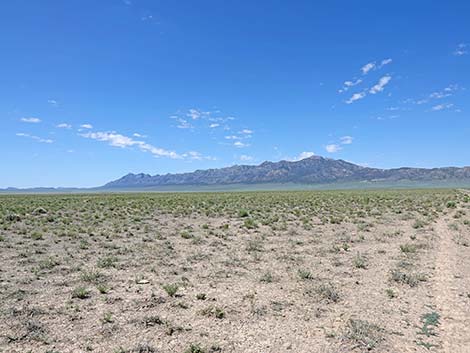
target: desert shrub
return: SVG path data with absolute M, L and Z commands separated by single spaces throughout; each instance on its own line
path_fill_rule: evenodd
M 79 288 L 75 288 L 72 293 L 72 298 L 85 299 L 89 298 L 90 296 L 90 292 L 87 288 L 83 287 L 77 287 Z
M 162 286 L 162 287 L 167 294 L 171 297 L 174 297 L 176 294 L 179 288 L 179 285 L 177 284 L 166 284 Z
M 331 284 L 330 283 L 326 284 L 321 284 L 321 285 L 317 287 L 316 291 L 318 295 L 325 299 L 329 302 L 337 303 L 339 301 L 340 297 L 339 293 L 335 287 Z
M 345 338 L 352 341 L 361 347 L 366 350 L 371 350 L 377 346 L 383 339 L 383 329 L 376 325 L 367 321 L 354 319 L 348 320 L 345 334 Z
M 362 269 L 365 269 L 367 266 L 367 261 L 366 257 L 358 252 L 356 256 L 354 257 L 353 261 L 354 267 Z

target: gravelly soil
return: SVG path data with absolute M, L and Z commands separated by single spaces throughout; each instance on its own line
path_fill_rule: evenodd
M 430 190 L 426 191 L 283 192 L 198 194 L 0 196 L 0 352 L 408 352 L 464 352 L 469 348 L 470 306 L 470 199 L 464 190 Z

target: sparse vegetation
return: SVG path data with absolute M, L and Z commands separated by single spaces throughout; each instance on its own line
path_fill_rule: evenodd
M 179 288 L 179 285 L 177 284 L 166 284 L 161 287 L 165 290 L 165 291 L 170 297 L 174 297 L 176 294 Z
M 446 279 L 459 284 L 470 265 L 463 255 L 470 243 L 469 206 L 463 192 L 452 190 L 276 192 L 158 194 L 0 195 L 0 282 L 4 284 L 0 289 L 0 332 L 9 339 L 0 342 L 5 351 L 34 351 L 36 342 L 53 342 L 55 351 L 99 351 L 103 347 L 112 352 L 219 352 L 237 347 L 240 351 L 271 351 L 265 342 L 277 342 L 283 332 L 265 329 L 280 320 L 290 332 L 281 339 L 287 343 L 277 350 L 308 351 L 304 338 L 318 333 L 318 327 L 324 327 L 324 335 L 312 337 L 332 351 L 407 350 L 440 345 L 440 316 L 433 309 L 421 317 L 423 302 L 437 308 L 435 288 L 437 266 L 436 259 L 442 250 L 441 239 L 450 239 L 459 261 L 458 273 L 448 273 Z M 254 340 L 235 341 L 241 329 L 249 331 Z M 462 302 L 468 299 L 468 288 L 460 288 Z M 447 231 L 451 236 L 444 238 L 441 233 Z M 96 329 L 93 341 L 89 333 Z M 69 327 L 87 328 L 73 331 Z
M 90 296 L 90 292 L 87 288 L 83 287 L 77 287 L 79 288 L 75 288 L 72 293 L 72 298 L 85 299 L 89 298 Z
M 347 324 L 346 332 L 345 337 L 353 342 L 363 349 L 367 351 L 371 350 L 377 346 L 383 339 L 383 329 L 378 326 L 377 325 L 364 320 L 350 319 Z

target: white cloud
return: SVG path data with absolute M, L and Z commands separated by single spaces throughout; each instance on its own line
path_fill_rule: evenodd
M 184 154 L 185 157 L 188 156 L 192 159 L 196 160 L 200 160 L 204 159 L 202 155 L 201 154 L 201 153 L 194 151 L 189 151 L 188 153 Z
M 31 123 L 39 123 L 42 121 L 38 118 L 32 117 L 24 117 L 20 119 L 22 122 Z
M 158 147 L 156 147 L 144 141 L 134 139 L 130 137 L 111 131 L 113 132 L 89 132 L 80 134 L 80 136 L 98 141 L 107 142 L 110 146 L 122 148 L 135 147 L 144 152 L 148 152 L 157 157 L 165 157 L 173 159 L 184 159 L 184 158 L 196 160 L 201 160 L 205 159 L 210 160 L 215 160 L 215 157 L 205 156 L 196 151 L 191 151 L 181 154 Z
M 208 114 L 203 112 L 202 112 L 196 109 L 189 109 L 188 113 L 186 115 L 191 118 L 191 119 L 196 120 L 200 118 L 205 114 Z
M 238 148 L 242 148 L 250 146 L 248 145 L 250 144 L 246 144 L 240 141 L 236 141 L 233 145 Z
M 82 128 L 85 129 L 91 129 L 94 127 L 90 124 L 83 124 L 79 126 Z
M 330 153 L 334 153 L 339 151 L 343 148 L 339 145 L 337 144 L 329 144 L 325 146 L 325 150 Z
M 230 130 L 230 127 L 226 124 L 230 121 L 235 120 L 235 118 L 231 116 L 225 117 L 216 115 L 221 113 L 221 110 L 205 111 L 198 109 L 192 108 L 183 113 L 179 112 L 169 117 L 175 120 L 179 123 L 175 127 L 182 129 L 195 129 L 201 126 L 196 121 L 207 121 L 209 125 L 202 125 L 211 129 L 221 127 L 225 130 Z
M 196 151 L 190 151 L 186 153 L 184 153 L 181 155 L 184 159 L 185 158 L 193 160 L 216 160 L 217 158 L 209 156 L 204 156 L 200 153 Z
M 462 56 L 468 54 L 468 49 L 467 51 L 468 44 L 464 43 L 460 43 L 457 47 L 457 48 L 453 53 L 453 55 L 458 56 Z
M 234 135 L 229 135 L 224 137 L 226 138 L 224 139 L 231 140 L 237 140 L 241 139 L 241 137 Z
M 390 58 L 386 59 L 385 59 L 381 61 L 380 67 L 382 67 L 391 63 L 392 63 L 393 60 Z
M 382 60 L 378 66 L 376 63 L 377 62 L 371 62 L 364 65 L 361 69 L 361 70 L 364 75 L 371 71 L 372 70 L 379 69 L 386 65 L 390 64 L 393 60 L 391 58 L 387 58 Z
M 368 72 L 376 67 L 376 63 L 375 62 L 371 62 L 366 64 L 361 68 L 361 70 L 364 75 L 368 73 Z
M 178 124 L 176 127 L 180 129 L 189 129 L 194 127 L 185 119 L 177 116 L 170 116 L 170 118 L 176 120 Z
M 357 85 L 361 83 L 362 81 L 362 79 L 358 79 L 354 81 L 346 81 L 343 83 L 343 87 L 339 90 L 339 93 L 342 93 L 348 91 L 348 89 Z
M 386 58 L 388 59 L 384 59 L 378 64 L 374 61 L 375 62 L 370 62 L 364 65 L 361 69 L 363 75 L 367 74 L 371 71 L 380 69 L 386 65 L 390 64 L 393 60 L 390 58 Z M 363 79 L 358 79 L 354 78 L 353 80 L 349 80 L 344 82 L 342 88 L 337 91 L 341 93 L 348 91 L 352 87 L 358 85 L 363 82 Z M 360 93 L 356 93 L 350 100 L 348 100 L 349 104 L 359 99 L 364 98 L 365 94 Z M 364 90 L 367 91 L 367 89 Z
M 429 97 L 433 99 L 439 99 L 447 97 L 451 95 L 450 93 L 440 92 L 434 92 L 430 94 Z
M 72 128 L 72 125 L 65 123 L 61 123 L 55 126 L 58 128 L 61 128 L 68 129 Z
M 453 95 L 453 92 L 458 91 L 460 87 L 456 84 L 451 84 L 443 89 L 442 91 L 437 91 L 430 94 L 429 97 L 433 99 L 439 99 L 451 96 Z
M 301 152 L 298 156 L 293 159 L 293 161 L 297 161 L 314 156 L 315 154 L 314 152 L 308 151 L 303 151 L 305 152 Z
M 83 137 L 105 142 L 114 147 L 126 148 L 127 147 L 136 147 L 145 152 L 149 152 L 157 157 L 168 157 L 173 159 L 177 159 L 182 158 L 180 155 L 173 151 L 169 151 L 164 149 L 153 146 L 143 141 L 139 141 L 123 135 L 119 134 L 115 132 L 89 132 L 85 133 L 79 135 Z
M 445 88 L 444 89 L 445 92 L 451 92 L 455 91 L 459 89 L 459 85 L 457 84 L 452 84 L 450 85 Z
M 385 86 L 390 82 L 391 78 L 392 77 L 388 75 L 381 77 L 378 83 L 372 87 L 369 91 L 369 93 L 374 94 L 378 93 L 383 91 Z
M 29 133 L 16 133 L 16 136 L 22 137 L 29 138 L 41 143 L 47 143 L 49 144 L 54 142 L 53 140 L 49 139 L 40 138 L 40 137 L 28 134 Z
M 455 92 L 463 89 L 457 84 L 451 84 L 441 90 L 433 92 L 429 94 L 426 98 L 422 98 L 417 100 L 410 98 L 403 101 L 403 103 L 407 103 L 420 105 L 428 103 L 433 100 L 441 99 L 444 98 L 452 96 Z
M 143 135 L 139 133 L 133 133 L 134 138 L 135 137 L 141 138 L 145 138 L 148 136 L 144 135 Z
M 363 99 L 366 95 L 366 93 L 364 92 L 359 92 L 361 93 L 356 93 L 351 96 L 351 98 L 346 101 L 346 104 L 350 104 L 358 100 Z
M 242 155 L 238 158 L 242 161 L 249 162 L 249 161 L 253 161 L 254 158 L 252 156 L 246 155 Z
M 248 129 L 244 129 L 239 132 L 242 134 L 253 134 L 253 130 Z
M 51 106 L 56 107 L 60 106 L 59 105 L 58 101 L 54 100 L 55 99 L 50 99 L 47 101 Z
M 345 145 L 350 144 L 352 144 L 353 140 L 353 137 L 349 136 L 342 136 L 340 139 L 341 144 Z
M 348 87 L 352 87 L 357 85 L 361 83 L 362 81 L 362 79 L 358 79 L 355 81 L 346 81 L 344 82 L 344 86 Z
M 448 104 L 440 104 L 436 105 L 431 108 L 432 111 L 439 111 L 451 108 L 455 105 L 451 103 L 446 103 Z

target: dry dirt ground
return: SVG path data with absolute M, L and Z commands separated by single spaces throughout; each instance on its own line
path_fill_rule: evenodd
M 466 190 L 404 190 L 397 191 L 277 192 L 170 194 L 34 195 L 0 196 L 0 352 L 109 352 L 113 353 L 156 352 L 384 352 L 470 352 L 470 197 Z

